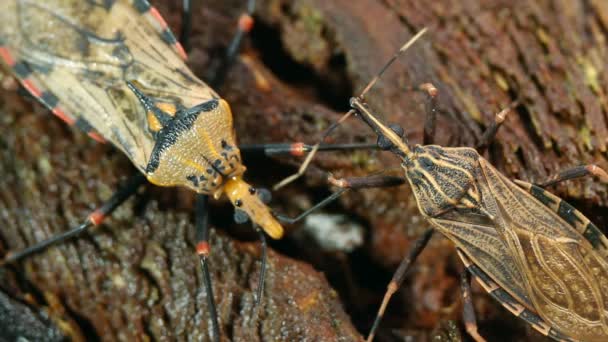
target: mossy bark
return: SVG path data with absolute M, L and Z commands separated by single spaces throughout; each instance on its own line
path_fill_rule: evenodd
M 436 143 L 449 146 L 474 146 L 495 114 L 517 99 L 520 104 L 512 111 L 485 156 L 507 176 L 537 182 L 568 166 L 593 163 L 608 169 L 607 61 L 608 8 L 602 0 L 519 2 L 492 0 L 479 1 L 315 0 L 258 0 L 257 25 L 218 92 L 231 103 L 240 143 L 305 141 L 313 144 L 319 132 L 348 108 L 348 96 L 357 94 L 404 41 L 426 26 L 430 32 L 390 69 L 366 98 L 385 121 L 401 123 L 411 144 L 421 143 L 425 112 L 424 95 L 406 90 L 429 81 L 439 88 Z M 208 320 L 198 264 L 193 252 L 193 195 L 186 191 L 148 187 L 120 208 L 106 223 L 77 239 L 34 256 L 23 263 L 0 270 L 4 293 L 46 313 L 62 333 L 78 341 L 94 337 L 103 340 L 206 340 Z M 326 273 L 354 273 L 347 285 L 331 276 L 340 298 L 321 275 L 307 264 L 270 252 L 266 296 L 256 315 L 252 304 L 257 283 L 260 249 L 255 242 L 238 242 L 228 203 L 213 205 L 213 226 L 233 232 L 212 235 L 212 273 L 224 334 L 234 340 L 356 340 L 360 338 L 342 309 L 343 304 L 360 330 L 366 332 L 391 272 L 417 235 L 426 228 L 407 187 L 394 189 L 375 189 L 350 193 L 340 200 L 338 211 L 366 222 L 370 229 L 365 246 L 353 255 L 340 255 L 336 270 L 314 263 Z M 64 125 L 38 105 L 33 105 L 9 90 L 2 92 L 0 179 L 1 239 L 4 251 L 24 247 L 76 224 L 135 170 L 126 158 L 110 146 L 102 146 Z M 447 240 L 435 237 L 418 262 L 402 292 L 393 301 L 383 325 L 385 336 L 392 329 L 420 338 L 436 335 L 457 336 L 457 332 L 434 332 L 435 327 L 454 326 L 439 321 L 459 319 L 458 261 Z M 399 165 L 394 156 L 376 151 L 320 154 L 304 180 L 274 194 L 273 208 L 293 215 L 328 191 L 325 170 L 340 176 L 362 175 Z M 197 3 L 189 64 L 204 79 L 230 38 L 245 2 L 235 0 Z M 475 302 L 482 333 L 490 339 L 497 336 L 536 340 L 539 336 L 474 287 Z M 601 227 L 607 226 L 608 187 L 590 178 L 568 182 L 550 190 L 572 202 Z M 247 159 L 248 175 L 257 184 L 269 186 L 296 169 L 298 159 Z M 353 119 L 331 137 L 334 142 L 375 141 L 372 131 Z M 284 254 L 309 260 L 311 246 L 304 247 L 289 236 L 285 242 L 272 245 Z M 179 6 L 171 0 L 154 3 L 176 31 L 180 20 Z

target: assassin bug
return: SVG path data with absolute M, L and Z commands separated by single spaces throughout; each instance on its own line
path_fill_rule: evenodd
M 397 125 L 385 125 L 374 115 L 364 100 L 364 94 L 401 53 L 425 31 L 421 31 L 390 60 L 360 96 L 350 100 L 351 109 L 338 123 L 353 114 L 361 118 L 378 136 L 379 148 L 390 151 L 400 159 L 405 175 L 400 182 L 393 177 L 329 179 L 331 183 L 343 189 L 333 195 L 332 200 L 348 189 L 409 183 L 421 213 L 434 229 L 438 230 L 453 242 L 466 268 L 461 283 L 463 289 L 465 324 L 471 336 L 480 342 L 484 340 L 477 332 L 469 289 L 469 273 L 473 275 L 486 291 L 512 313 L 521 318 L 542 334 L 559 341 L 604 341 L 608 339 L 608 240 L 590 220 L 564 201 L 544 190 L 543 186 L 591 174 L 608 183 L 608 173 L 594 165 L 576 167 L 562 172 L 545 182 L 535 185 L 521 181 L 511 181 L 501 174 L 472 147 L 443 147 L 431 144 L 437 89 L 429 83 L 421 87 L 428 95 L 431 109 L 427 115 L 424 145 L 409 145 L 403 129 Z M 402 282 L 406 271 L 431 238 L 432 228 L 420 238 L 399 266 L 390 283 L 367 340 L 372 340 L 390 298 Z M 483 136 L 479 149 L 484 150 L 504 120 L 508 109 L 496 115 L 496 119 Z M 298 177 L 312 158 L 311 153 L 297 174 L 278 184 L 279 187 Z M 323 140 L 335 128 L 337 124 L 324 131 Z
M 146 181 L 162 186 L 182 186 L 197 192 L 196 250 L 200 260 L 212 324 L 211 335 L 214 340 L 219 340 L 220 330 L 215 306 L 207 260 L 210 250 L 208 243 L 207 202 L 210 195 L 216 199 L 225 194 L 235 208 L 235 220 L 239 223 L 251 220 L 262 241 L 262 259 L 256 302 L 261 301 L 265 268 L 266 242 L 262 230 L 275 240 L 283 235 L 283 229 L 266 205 L 268 193 L 249 186 L 242 177 L 245 171 L 233 127 L 230 107 L 215 91 L 196 77 L 185 65 L 186 53 L 156 9 L 144 0 L 127 0 L 98 2 L 79 0 L 59 0 L 43 2 L 27 0 L 12 0 L 5 3 L 0 16 L 4 21 L 0 29 L 0 58 L 28 92 L 64 121 L 80 128 L 97 141 L 108 141 L 128 156 L 141 173 L 132 178 L 106 202 L 90 214 L 80 226 L 20 251 L 8 253 L 1 264 L 10 263 L 74 236 L 91 227 L 98 225 Z M 238 32 L 228 50 L 225 65 L 234 57 L 243 35 L 251 26 L 255 1 L 249 0 L 248 14 L 241 18 Z M 301 144 L 269 144 L 251 148 L 272 153 L 300 153 L 309 147 Z M 225 69 L 224 64 L 212 82 L 220 80 Z M 189 15 L 185 15 L 183 33 L 188 31 Z

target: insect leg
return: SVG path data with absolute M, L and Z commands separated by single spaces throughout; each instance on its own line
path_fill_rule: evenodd
M 424 83 L 417 87 L 408 87 L 405 91 L 422 92 L 426 95 L 426 101 L 425 106 L 426 114 L 424 126 L 423 137 L 423 144 L 426 145 L 433 144 L 434 142 L 436 123 L 437 112 L 439 111 L 437 103 L 437 99 L 438 89 L 431 83 Z
M 372 341 L 391 297 L 401 285 L 407 272 L 412 264 L 428 243 L 434 232 L 434 229 L 427 229 L 422 236 L 415 241 L 412 248 L 406 256 L 404 257 L 389 283 L 380 308 L 379 309 L 369 334 L 366 340 L 368 342 Z
M 238 29 L 228 47 L 222 63 L 221 64 L 218 70 L 210 79 L 209 83 L 214 87 L 222 83 L 223 80 L 229 67 L 232 63 L 238 52 L 243 38 L 252 29 L 254 24 L 253 15 L 256 5 L 256 0 L 249 0 L 247 6 L 246 12 L 239 17 L 238 24 Z
M 312 149 L 296 173 L 292 174 L 273 186 L 273 190 L 277 190 L 290 183 L 294 181 L 304 174 L 310 163 L 323 142 L 340 124 L 346 120 L 356 112 L 351 109 L 346 113 L 337 121 L 333 123 L 326 129 L 322 133 L 318 143 L 314 145 Z
M 473 339 L 478 342 L 485 342 L 486 340 L 478 333 L 478 329 L 473 305 L 470 285 L 471 277 L 468 271 L 464 270 L 461 275 L 461 279 L 460 283 L 462 292 L 463 302 L 463 316 L 466 330 Z
M 105 218 L 137 191 L 140 185 L 146 182 L 146 178 L 143 174 L 139 173 L 129 179 L 125 185 L 120 188 L 105 202 L 88 216 L 86 220 L 77 227 L 56 235 L 48 239 L 16 252 L 9 252 L 0 263 L 0 266 L 11 263 L 40 251 L 52 245 L 62 242 L 79 234 L 89 228 L 101 224 Z
M 498 130 L 503 123 L 506 118 L 507 114 L 518 105 L 517 100 L 510 105 L 499 112 L 495 115 L 494 120 L 490 125 L 484 132 L 479 142 L 476 147 L 479 153 L 483 153 L 494 139 Z
M 569 180 L 575 179 L 587 176 L 592 176 L 598 178 L 600 182 L 604 183 L 608 183 L 608 173 L 604 170 L 598 166 L 593 164 L 583 165 L 566 169 L 550 177 L 544 181 L 536 184 L 537 185 L 544 188 L 564 181 Z
M 208 242 L 209 238 L 209 227 L 208 223 L 209 219 L 208 206 L 208 195 L 197 195 L 196 206 L 196 251 L 199 256 L 203 275 L 203 279 L 204 285 L 207 291 L 207 303 L 211 319 L 212 325 L 211 331 L 213 335 L 212 340 L 216 342 L 220 341 L 218 317 L 213 292 L 212 283 L 207 260 L 210 253 L 210 247 Z
M 431 83 L 425 83 L 418 88 L 426 93 L 426 112 L 427 112 L 425 120 L 424 128 L 423 143 L 424 145 L 433 144 L 434 140 L 435 133 L 437 112 L 438 110 L 437 101 L 436 97 L 438 92 L 437 88 Z
M 314 146 L 309 145 L 302 142 L 297 142 L 295 143 L 278 143 L 260 144 L 240 145 L 239 148 L 243 154 L 263 154 L 267 156 L 282 155 L 303 156 L 304 154 L 313 151 Z M 323 144 L 318 147 L 317 151 L 337 151 L 363 149 L 377 149 L 378 147 L 376 143 L 346 143 L 344 144 Z
M 331 176 L 327 179 L 331 184 L 340 188 L 340 189 L 327 197 L 302 213 L 293 219 L 280 214 L 274 214 L 281 222 L 291 224 L 298 222 L 313 212 L 327 205 L 335 200 L 345 192 L 351 189 L 386 187 L 399 186 L 405 183 L 405 179 L 403 177 L 391 176 L 375 176 L 361 177 L 343 178 L 337 179 Z
M 184 49 L 188 52 L 190 49 L 189 42 L 189 38 L 191 34 L 192 26 L 192 11 L 193 13 L 192 4 L 192 0 L 183 0 L 182 5 L 182 23 L 180 33 L 180 42 Z

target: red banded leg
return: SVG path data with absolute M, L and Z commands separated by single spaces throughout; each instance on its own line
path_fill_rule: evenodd
M 203 277 L 203 282 L 207 292 L 207 306 L 209 311 L 212 327 L 210 331 L 212 335 L 211 340 L 218 342 L 220 341 L 220 329 L 215 299 L 213 292 L 212 280 L 209 270 L 209 264 L 208 259 L 210 254 L 209 233 L 209 226 L 208 195 L 197 195 L 196 208 L 196 252 L 200 260 Z M 263 231 L 257 227 L 254 227 L 260 238 L 262 252 L 261 265 L 255 301 L 256 308 L 259 307 L 263 293 L 267 261 L 267 242 Z M 246 218 L 237 219 L 242 223 Z
M 203 282 L 207 292 L 207 305 L 209 310 L 212 326 L 210 333 L 212 334 L 211 339 L 216 342 L 220 342 L 220 331 L 215 301 L 214 297 L 211 277 L 208 264 L 208 258 L 210 253 L 209 236 L 209 228 L 208 195 L 197 195 L 196 208 L 195 217 L 196 215 L 196 252 L 199 257 L 203 275 Z
M 89 228 L 101 224 L 106 217 L 111 214 L 114 210 L 128 199 L 132 195 L 136 192 L 140 185 L 145 183 L 147 178 L 142 174 L 138 174 L 129 179 L 125 185 L 121 187 L 104 203 L 89 215 L 85 221 L 79 226 L 45 240 L 19 251 L 7 253 L 2 261 L 0 261 L 0 266 L 17 261 L 40 251 L 52 245 L 62 242 L 79 234 Z
M 180 42 L 187 53 L 190 49 L 189 40 L 192 30 L 192 16 L 193 10 L 192 5 L 193 5 L 191 0 L 182 0 L 182 18 L 180 34 Z
M 215 74 L 209 79 L 209 83 L 212 87 L 216 87 L 222 83 L 228 69 L 233 62 L 240 49 L 243 37 L 250 32 L 254 24 L 253 15 L 256 5 L 256 0 L 249 0 L 247 4 L 247 10 L 239 17 L 237 31 L 231 41 L 227 49 L 223 60 Z
M 306 144 L 302 142 L 297 142 L 293 143 L 277 143 L 240 145 L 239 148 L 243 154 L 263 154 L 268 156 L 281 155 L 303 156 L 303 155 L 312 151 L 314 146 Z M 342 151 L 364 149 L 378 149 L 377 144 L 373 143 L 346 143 L 344 144 L 323 144 L 318 147 L 317 151 Z

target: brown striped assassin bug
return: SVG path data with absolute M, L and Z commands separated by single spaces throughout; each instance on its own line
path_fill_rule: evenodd
M 196 225 L 197 253 L 200 259 L 212 327 L 210 333 L 213 340 L 219 340 L 220 332 L 207 260 L 210 250 L 207 242 L 209 234 L 207 208 L 208 195 L 218 198 L 225 193 L 235 207 L 235 219 L 239 224 L 251 219 L 262 243 L 262 259 L 255 303 L 261 300 L 265 272 L 266 242 L 263 231 L 273 238 L 281 238 L 283 230 L 266 205 L 268 199 L 267 192 L 253 188 L 242 180 L 244 170 L 232 125 L 230 107 L 209 86 L 196 78 L 184 63 L 186 53 L 156 9 L 145 0 L 94 1 L 76 0 L 58 0 L 42 2 L 30 0 L 11 0 L 6 2 L 0 15 L 4 22 L 0 30 L 0 58 L 30 94 L 68 124 L 75 125 L 100 142 L 109 141 L 128 156 L 141 173 L 131 179 L 86 219 L 80 226 L 20 251 L 7 254 L 1 264 L 11 263 L 76 235 L 99 224 L 138 189 L 146 180 L 161 186 L 184 186 L 197 192 Z M 247 14 L 241 18 L 238 31 L 229 47 L 224 62 L 211 82 L 217 83 L 236 54 L 244 33 L 251 27 L 255 1 L 249 0 Z M 240 150 L 263 150 L 266 154 L 287 153 L 301 153 L 309 148 L 302 144 L 270 144 L 245 147 Z M 184 11 L 182 37 L 188 37 L 191 11 Z M 190 8 L 190 1 L 185 1 L 184 8 Z M 50 24 L 53 28 L 52 33 L 46 29 Z
M 440 231 L 454 243 L 466 269 L 462 274 L 461 283 L 463 291 L 465 324 L 468 332 L 476 341 L 484 341 L 477 331 L 470 293 L 469 278 L 471 273 L 487 292 L 512 313 L 521 318 L 542 334 L 559 341 L 607 341 L 608 335 L 608 240 L 590 220 L 567 203 L 542 188 L 555 183 L 588 175 L 595 176 L 608 184 L 608 173 L 593 164 L 568 169 L 537 185 L 517 180 L 513 182 L 501 174 L 480 155 L 497 132 L 509 109 L 501 111 L 483 135 L 478 150 L 465 147 L 443 147 L 432 144 L 434 127 L 437 89 L 429 83 L 419 87 L 427 94 L 428 110 L 424 133 L 424 145 L 409 146 L 404 129 L 397 125 L 386 125 L 377 118 L 365 102 L 364 95 L 399 55 L 425 31 L 423 30 L 399 50 L 358 97 L 350 99 L 351 110 L 322 133 L 322 141 L 342 122 L 352 115 L 360 117 L 378 136 L 378 146 L 399 156 L 405 174 L 404 178 L 384 176 L 336 179 L 329 177 L 329 182 L 342 189 L 327 199 L 332 201 L 348 189 L 400 185 L 407 181 L 412 189 L 419 210 L 433 228 Z M 389 285 L 367 340 L 372 341 L 390 298 L 403 281 L 407 270 L 429 241 L 434 230 L 430 228 L 414 243 L 414 247 L 402 261 Z M 311 152 L 298 172 L 276 185 L 275 190 L 301 175 L 312 158 Z

